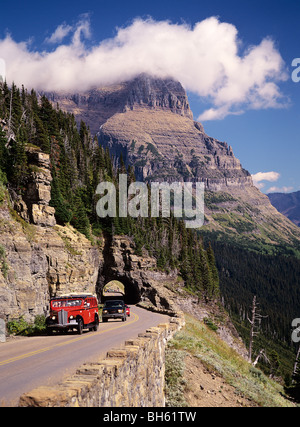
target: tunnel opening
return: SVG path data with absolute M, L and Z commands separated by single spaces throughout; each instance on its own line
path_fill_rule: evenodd
M 124 300 L 126 304 L 137 304 L 141 299 L 141 290 L 138 281 L 131 277 L 128 259 L 128 254 L 126 250 L 122 245 L 121 250 L 121 255 L 123 259 L 118 268 L 113 248 L 114 248 L 114 243 L 112 235 L 104 231 L 103 236 L 104 234 L 103 263 L 99 268 L 98 279 L 96 285 L 96 292 L 100 303 L 103 303 L 104 298 L 103 291 L 106 287 L 108 285 L 119 282 L 121 288 L 124 289 Z
M 103 289 L 103 293 L 104 295 L 106 294 L 115 293 L 125 295 L 125 288 L 123 284 L 120 281 L 116 280 L 112 280 L 105 285 Z
M 132 305 L 139 303 L 141 300 L 141 292 L 139 287 L 137 283 L 136 283 L 132 280 L 123 279 L 124 284 L 125 288 L 125 302 L 128 304 L 134 304 Z
M 105 300 L 110 299 L 123 298 L 126 304 L 134 305 L 141 301 L 141 294 L 140 289 L 137 283 L 133 280 L 129 278 L 125 277 L 113 277 L 101 276 L 98 280 L 97 288 L 96 290 L 99 302 L 103 304 Z

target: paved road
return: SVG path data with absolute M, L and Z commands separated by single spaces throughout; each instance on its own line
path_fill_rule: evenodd
M 17 339 L 0 344 L 0 406 L 17 406 L 20 395 L 42 385 L 52 385 L 58 383 L 64 378 L 73 374 L 79 366 L 85 362 L 97 360 L 111 348 L 122 345 L 126 339 L 136 338 L 139 332 L 143 332 L 150 327 L 166 321 L 167 317 L 135 307 L 131 307 L 131 315 L 125 323 L 118 320 L 100 324 L 97 332 L 85 332 L 80 336 L 76 334 L 45 336 L 34 337 Z

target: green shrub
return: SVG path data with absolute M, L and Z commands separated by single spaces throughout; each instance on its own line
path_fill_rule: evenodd
M 19 334 L 23 335 L 27 335 L 27 333 L 23 333 L 28 330 L 29 326 L 29 325 L 22 316 L 18 319 L 15 319 L 7 323 L 7 330 L 10 335 L 19 335 Z
M 206 317 L 206 318 L 203 319 L 204 322 L 206 326 L 208 326 L 211 330 L 216 332 L 218 330 L 218 326 L 215 325 L 211 319 Z
M 7 323 L 7 330 L 10 335 L 21 335 L 25 336 L 32 335 L 37 335 L 44 332 L 46 329 L 46 320 L 45 316 L 41 315 L 37 315 L 35 318 L 34 323 L 28 323 L 22 316 L 18 319 L 15 319 Z
M 43 315 L 37 315 L 35 318 L 34 322 L 34 326 L 35 332 L 40 332 L 45 331 L 46 327 L 46 317 Z
M 186 407 L 187 405 L 185 400 L 184 395 L 185 382 L 183 377 L 184 375 L 184 369 L 185 367 L 184 360 L 186 353 L 185 351 L 180 351 L 172 349 L 168 349 L 166 352 L 165 373 L 165 380 L 166 406 L 171 407 Z

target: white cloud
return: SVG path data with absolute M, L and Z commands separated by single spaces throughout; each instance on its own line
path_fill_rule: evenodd
M 69 35 L 72 30 L 72 26 L 64 24 L 58 26 L 52 35 L 45 40 L 46 43 L 55 44 L 62 42 L 63 39 L 65 39 L 65 37 Z
M 259 172 L 253 175 L 252 176 L 253 180 L 257 182 L 264 181 L 274 182 L 278 180 L 280 178 L 280 174 L 277 172 L 273 172 L 273 171 L 271 172 Z
M 265 185 L 266 184 L 261 181 L 273 182 L 277 182 L 280 177 L 280 174 L 277 172 L 271 171 L 273 172 L 259 172 L 253 175 L 252 176 L 253 182 L 256 187 L 260 189 L 262 189 Z
M 0 41 L 0 57 L 6 61 L 8 81 L 43 90 L 61 90 L 72 91 L 88 89 L 92 87 L 127 80 L 145 71 L 161 77 L 170 76 L 180 81 L 186 89 L 206 99 L 212 106 L 200 115 L 199 120 L 208 120 L 224 118 L 229 114 L 240 114 L 247 109 L 275 108 L 285 105 L 278 83 L 286 79 L 285 66 L 281 56 L 271 39 L 264 38 L 258 46 L 249 46 L 242 52 L 237 29 L 234 25 L 220 22 L 217 18 L 212 17 L 198 23 L 193 28 L 186 24 L 174 24 L 168 21 L 160 21 L 137 19 L 126 27 L 117 29 L 115 37 L 88 48 L 85 41 L 91 34 L 89 15 L 83 15 L 77 24 L 71 27 L 65 23 L 59 26 L 47 40 L 51 43 L 60 43 L 55 49 L 49 52 L 32 51 L 28 42 L 16 43 L 9 34 Z M 62 44 L 63 39 L 72 34 L 70 44 Z
M 70 33 L 73 33 L 72 43 L 73 47 L 81 42 L 81 35 L 87 39 L 90 38 L 91 33 L 90 24 L 89 14 L 88 13 L 82 14 L 79 20 L 76 24 L 72 26 L 65 23 L 59 25 L 51 36 L 45 39 L 45 43 L 54 44 L 58 44 L 62 42 Z

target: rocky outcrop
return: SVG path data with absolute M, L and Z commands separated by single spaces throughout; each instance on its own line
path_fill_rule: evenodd
M 128 303 L 134 304 L 138 303 L 144 307 L 163 313 L 173 315 L 176 313 L 177 308 L 174 302 L 172 292 L 167 290 L 167 286 L 171 287 L 177 278 L 176 271 L 169 274 L 157 270 L 157 259 L 151 258 L 145 250 L 141 257 L 136 255 L 134 242 L 130 238 L 123 236 L 116 236 L 112 239 L 107 237 L 105 246 L 103 252 L 103 262 L 100 267 L 97 285 L 97 294 L 101 297 L 103 288 L 106 284 L 112 280 L 117 280 L 123 283 L 125 287 L 125 292 Z
M 158 110 L 169 111 L 176 114 L 193 119 L 193 115 L 191 111 L 186 93 L 181 84 L 171 78 L 162 79 L 143 73 L 131 81 L 126 83 L 128 90 L 128 98 L 124 110 L 127 111 L 128 109 L 133 110 L 143 107 L 149 110 L 153 110 L 158 111 Z
M 23 197 L 15 195 L 14 208 L 26 222 L 41 226 L 53 226 L 56 224 L 55 215 L 55 208 L 48 206 L 51 199 L 51 187 L 52 177 L 50 167 L 50 156 L 42 152 L 37 147 L 26 147 L 26 152 L 28 160 L 28 165 L 29 175 L 27 184 Z
M 101 253 L 86 238 L 71 227 L 43 227 L 27 223 L 5 205 L 0 207 L 0 244 L 3 249 L 6 269 L 0 269 L 0 316 L 6 320 L 17 319 L 22 316 L 29 322 L 33 321 L 36 315 L 47 314 L 49 306 L 49 297 L 71 292 L 95 292 L 99 266 L 101 262 Z
M 234 157 L 231 147 L 207 136 L 204 132 L 201 125 L 187 117 L 180 116 L 169 111 L 151 111 L 141 108 L 139 110 L 129 111 L 115 115 L 102 125 L 98 136 L 100 144 L 104 147 L 108 147 L 115 159 L 120 159 L 121 153 L 126 165 L 134 165 L 137 179 L 145 181 L 172 182 L 188 181 L 193 182 L 204 182 L 207 189 L 214 191 L 218 191 L 233 187 L 239 187 L 252 186 L 252 180 L 250 174 L 243 169 L 239 161 Z

